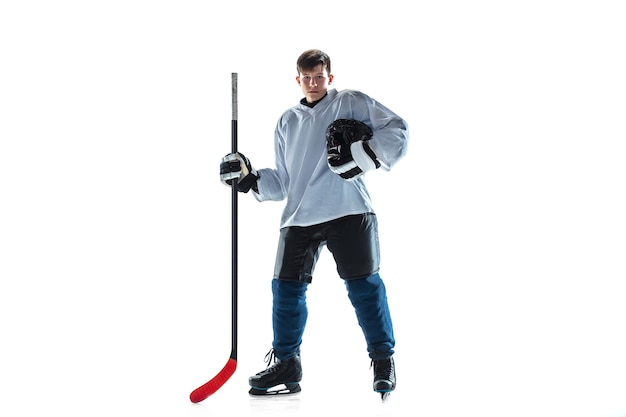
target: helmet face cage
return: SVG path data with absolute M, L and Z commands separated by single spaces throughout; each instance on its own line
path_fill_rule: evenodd
M 348 142 L 344 142 L 345 136 L 344 132 L 339 132 L 331 128 L 327 134 L 327 152 L 329 157 L 339 156 L 341 153 L 342 144 Z
M 326 133 L 327 147 L 329 158 L 341 155 L 342 149 L 342 145 L 347 147 L 349 150 L 349 145 L 360 140 L 366 141 L 372 138 L 372 131 L 365 123 L 352 119 L 337 119 L 328 126 Z

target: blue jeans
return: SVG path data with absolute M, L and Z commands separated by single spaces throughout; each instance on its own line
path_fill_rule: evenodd
M 395 343 L 392 323 L 387 300 L 386 290 L 383 282 L 377 272 L 365 278 L 345 280 L 349 298 L 355 310 L 358 321 L 365 338 L 369 355 L 373 359 L 385 359 L 393 355 Z M 274 335 L 273 346 L 276 357 L 280 360 L 285 360 L 298 354 L 308 315 L 306 299 L 307 282 L 273 279 L 272 283 L 273 301 L 273 323 Z

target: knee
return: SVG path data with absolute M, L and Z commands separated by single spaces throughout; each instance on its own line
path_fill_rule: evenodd
M 346 280 L 345 283 L 348 291 L 348 295 L 352 301 L 356 301 L 365 299 L 386 297 L 386 290 L 383 281 L 377 272 L 365 278 L 350 280 Z
M 283 280 L 279 279 L 272 279 L 272 290 L 274 297 L 304 297 L 308 286 L 308 283 L 300 281 Z

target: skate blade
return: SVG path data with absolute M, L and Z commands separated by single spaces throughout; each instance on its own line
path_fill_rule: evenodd
M 391 392 L 380 392 L 381 395 L 381 399 L 383 403 L 387 402 L 390 396 Z
M 265 389 L 252 387 L 249 391 L 249 395 L 253 397 L 269 397 L 290 396 L 298 394 L 301 392 L 301 386 L 297 383 L 292 384 L 283 384 L 273 387 Z

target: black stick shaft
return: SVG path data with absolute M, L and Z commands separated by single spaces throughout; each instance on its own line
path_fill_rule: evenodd
M 238 309 L 238 203 L 237 180 L 234 180 L 232 186 L 232 265 L 232 286 L 231 290 L 232 298 L 231 306 L 232 310 L 231 315 L 231 320 L 232 326 L 231 333 L 232 337 L 231 344 L 231 358 L 237 360 L 237 325 L 238 319 L 237 315 Z M 231 133 L 231 146 L 233 154 L 237 152 L 238 145 L 237 141 L 238 137 L 237 127 L 238 121 L 238 73 L 232 73 L 232 110 Z

